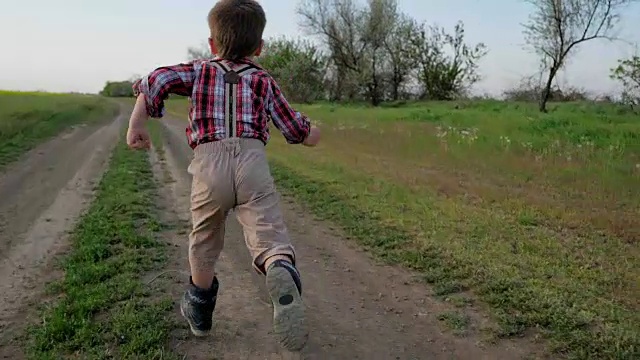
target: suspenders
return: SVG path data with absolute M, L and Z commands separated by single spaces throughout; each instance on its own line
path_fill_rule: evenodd
M 225 116 L 226 134 L 228 138 L 237 137 L 237 126 L 238 118 L 237 113 L 238 93 L 237 95 L 238 85 L 242 76 L 250 74 L 258 70 L 254 65 L 248 64 L 244 64 L 235 69 L 230 68 L 220 60 L 214 60 L 210 63 L 224 74 L 225 88 Z

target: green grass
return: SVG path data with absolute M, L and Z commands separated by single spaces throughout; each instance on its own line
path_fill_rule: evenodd
M 103 98 L 95 96 L 40 93 L 31 93 L 0 91 L 0 168 L 17 159 L 25 152 L 74 125 L 81 123 L 89 123 L 114 115 L 117 109 L 116 105 Z
M 549 115 L 537 112 L 533 103 L 473 102 L 416 104 L 395 108 L 372 108 L 361 106 L 312 105 L 299 107 L 323 128 L 323 143 L 315 149 L 288 146 L 274 128 L 268 148 L 273 174 L 278 184 L 316 214 L 344 227 L 345 232 L 378 257 L 417 270 L 432 287 L 437 299 L 456 298 L 455 305 L 462 311 L 473 302 L 488 310 L 497 324 L 496 337 L 518 337 L 541 332 L 549 341 L 549 348 L 559 356 L 577 359 L 633 359 L 640 350 L 640 313 L 638 280 L 640 276 L 638 240 L 640 232 L 640 120 L 625 108 L 608 105 L 581 103 L 553 104 Z M 187 108 L 183 99 L 169 101 L 170 111 L 184 117 Z M 442 321 L 451 326 L 451 316 Z
M 452 311 L 448 312 L 445 312 L 439 315 L 438 316 L 438 320 L 442 322 L 457 335 L 461 336 L 466 334 L 469 326 L 470 325 L 470 321 L 467 315 L 460 312 Z
M 172 326 L 170 312 L 173 306 L 171 299 L 141 281 L 141 273 L 164 267 L 166 257 L 164 244 L 154 240 L 154 233 L 161 230 L 154 201 L 157 189 L 146 153 L 130 151 L 122 141 L 116 148 L 109 167 L 98 187 L 96 199 L 79 222 L 72 236 L 72 250 L 62 263 L 64 278 L 51 286 L 51 291 L 57 296 L 52 302 L 45 305 L 41 315 L 42 322 L 31 327 L 28 332 L 28 355 L 30 359 L 55 359 L 67 356 L 86 359 L 176 359 L 165 346 Z

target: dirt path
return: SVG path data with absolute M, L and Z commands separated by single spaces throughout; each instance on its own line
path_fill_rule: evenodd
M 282 206 L 290 233 L 299 255 L 303 286 L 311 333 L 309 345 L 302 358 L 311 359 L 529 359 L 531 347 L 524 343 L 507 342 L 494 346 L 480 346 L 477 335 L 458 337 L 445 330 L 437 320 L 438 314 L 447 309 L 443 304 L 435 300 L 424 284 L 418 283 L 409 272 L 393 267 L 376 264 L 367 254 L 358 250 L 327 224 L 313 219 L 302 207 L 285 197 Z M 240 227 L 232 214 L 228 224 L 225 248 L 218 269 L 221 286 L 216 313 L 215 331 L 212 337 L 205 340 L 197 340 L 190 336 L 186 325 L 174 334 L 176 351 L 187 359 L 277 359 L 283 357 L 271 334 L 271 310 L 266 298 L 263 281 L 251 268 Z M 175 181 L 170 184 L 173 204 L 172 216 L 180 217 L 184 224 L 188 222 L 190 178 L 186 170 L 192 155 L 184 140 L 184 121 L 168 119 L 164 121 L 165 149 L 167 168 Z M 170 236 L 177 250 L 171 266 L 176 270 L 187 270 L 187 236 L 185 229 Z M 177 299 L 183 290 L 187 279 L 184 274 L 174 276 L 173 296 Z
M 64 251 L 67 241 L 67 232 L 72 229 L 75 221 L 89 203 L 95 182 L 99 180 L 107 164 L 109 156 L 120 132 L 126 112 L 121 109 L 120 116 L 110 122 L 89 126 L 79 126 L 45 143 L 26 154 L 20 160 L 6 168 L 0 175 L 0 358 L 20 359 L 24 357 L 15 339 L 26 323 L 25 317 L 30 314 L 28 305 L 36 305 L 47 281 L 52 278 L 52 266 L 55 260 L 54 256 Z

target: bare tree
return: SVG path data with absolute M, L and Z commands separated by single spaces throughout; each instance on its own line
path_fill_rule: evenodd
M 539 98 L 539 108 L 542 113 L 547 111 L 546 105 L 550 97 L 553 80 L 565 64 L 571 52 L 581 43 L 596 39 L 612 39 L 614 30 L 619 21 L 621 11 L 625 6 L 637 0 L 525 0 L 534 6 L 535 10 L 527 23 L 523 25 L 527 43 L 531 47 L 539 54 L 543 67 L 547 73 L 546 80 Z
M 353 0 L 303 0 L 298 7 L 297 11 L 301 18 L 301 26 L 311 34 L 321 36 L 325 44 L 331 51 L 333 59 L 342 66 L 354 71 L 360 71 L 360 63 L 367 45 L 366 40 L 361 37 L 362 29 L 365 25 L 365 14 L 356 4 Z
M 391 33 L 399 16 L 396 0 L 368 0 L 366 6 L 354 0 L 302 0 L 297 10 L 302 20 L 300 25 L 310 34 L 318 36 L 329 54 L 331 65 L 329 74 L 333 80 L 334 93 L 331 100 L 337 100 L 346 95 L 346 99 L 365 98 L 376 106 L 384 100 L 389 76 L 389 49 Z

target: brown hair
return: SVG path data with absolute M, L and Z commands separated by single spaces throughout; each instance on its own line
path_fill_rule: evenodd
M 261 44 L 263 32 L 266 25 L 266 16 L 264 11 L 260 4 L 254 0 L 220 0 L 211 10 L 208 15 L 208 21 L 212 39 L 216 46 L 219 57 L 229 60 L 238 60 L 245 57 L 252 56 Z

